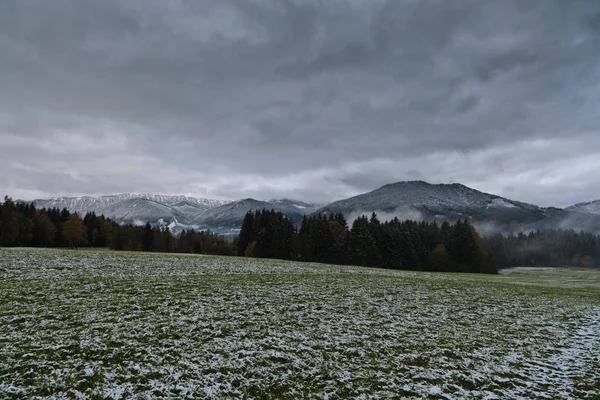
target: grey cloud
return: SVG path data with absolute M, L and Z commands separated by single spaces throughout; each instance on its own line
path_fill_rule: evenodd
M 412 1 L 265 1 L 217 0 L 200 2 L 145 0 L 69 1 L 4 0 L 0 6 L 0 153 L 7 166 L 17 161 L 44 173 L 31 173 L 10 166 L 0 178 L 0 191 L 56 194 L 128 191 L 182 192 L 223 197 L 301 197 L 324 202 L 371 189 L 394 180 L 422 177 L 434 182 L 457 181 L 523 200 L 561 205 L 600 194 L 600 188 L 573 159 L 590 160 L 599 152 L 597 100 L 600 57 L 598 46 L 600 3 L 592 1 Z M 530 155 L 535 140 L 565 141 L 585 143 L 574 152 L 556 145 Z M 558 167 L 568 170 L 550 185 L 539 171 Z M 523 181 L 514 172 L 520 169 Z M 48 143 L 49 151 L 38 143 Z

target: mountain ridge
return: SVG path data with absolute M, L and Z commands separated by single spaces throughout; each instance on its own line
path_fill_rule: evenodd
M 574 211 L 590 214 L 596 215 L 600 215 L 600 198 L 599 200 L 595 200 L 584 202 L 578 203 L 574 205 L 565 208 L 565 210 Z
M 269 201 L 264 201 L 248 198 L 235 201 L 227 200 L 219 200 L 179 195 L 164 195 L 144 193 L 124 193 L 120 195 L 67 197 L 55 197 L 48 199 L 38 199 L 28 202 L 33 204 L 37 208 L 65 208 L 82 216 L 90 212 L 110 218 L 121 224 L 141 225 L 149 222 L 154 225 L 168 228 L 176 232 L 185 229 L 207 229 L 230 236 L 238 232 L 246 212 L 265 208 L 280 211 L 289 216 L 295 223 L 299 223 L 303 216 L 311 213 L 318 209 L 321 205 L 288 199 L 273 199 Z
M 476 190 L 460 183 L 442 184 L 433 184 L 423 181 L 402 181 L 388 184 L 369 192 L 323 205 L 284 198 L 265 201 L 249 198 L 232 201 L 198 198 L 181 195 L 166 195 L 143 193 L 129 193 L 96 197 L 88 196 L 38 199 L 31 202 L 38 208 L 65 208 L 82 215 L 88 212 L 105 215 L 123 224 L 127 223 L 139 225 L 147 222 L 179 231 L 186 229 L 207 229 L 230 236 L 236 234 L 246 213 L 265 208 L 283 212 L 298 226 L 305 215 L 342 212 L 350 223 L 356 217 L 376 212 L 383 219 L 393 218 L 421 220 L 447 220 L 453 222 L 458 219 L 469 218 L 482 233 L 500 232 L 504 233 L 553 228 L 584 230 L 600 233 L 600 200 L 576 205 L 563 209 L 555 207 L 543 207 Z
M 145 193 L 123 193 L 114 195 L 94 196 L 56 197 L 46 199 L 36 199 L 31 201 L 37 208 L 37 204 L 44 206 L 47 204 L 54 204 L 71 203 L 75 204 L 82 203 L 92 204 L 95 206 L 101 205 L 103 206 L 126 200 L 135 199 L 143 199 L 153 201 L 160 204 L 169 205 L 185 201 L 201 206 L 210 207 L 216 206 L 231 202 L 231 200 L 221 200 L 205 198 L 200 198 L 182 195 L 169 195 Z
M 83 216 L 89 212 L 93 212 L 99 215 L 104 215 L 122 224 L 130 224 L 139 225 L 149 222 L 155 225 L 166 226 L 173 220 L 187 221 L 191 215 L 200 214 L 210 209 L 227 203 L 229 201 L 194 197 L 179 195 L 168 195 L 144 193 L 125 193 L 121 194 L 95 197 L 91 196 L 69 197 L 56 197 L 48 199 L 36 199 L 31 202 L 37 208 L 64 208 Z
M 402 181 L 382 186 L 372 191 L 331 203 L 318 210 L 317 214 L 342 212 L 349 221 L 361 215 L 367 215 L 375 211 L 383 219 L 393 218 L 423 220 L 447 220 L 454 223 L 457 219 L 468 218 L 483 233 L 505 233 L 536 230 L 537 229 L 562 228 L 600 232 L 600 218 L 587 218 L 583 213 L 566 210 L 555 207 L 543 207 L 479 191 L 459 183 L 445 184 L 432 184 L 422 181 Z

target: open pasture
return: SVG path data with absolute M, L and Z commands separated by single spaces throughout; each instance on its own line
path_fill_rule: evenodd
M 264 399 L 427 398 L 451 399 L 468 398 L 600 398 L 600 271 L 514 270 L 495 276 L 412 272 L 238 258 L 111 252 L 27 249 L 1 249 L 0 254 L 0 398 L 80 398 L 101 399 L 134 398 L 260 398 Z

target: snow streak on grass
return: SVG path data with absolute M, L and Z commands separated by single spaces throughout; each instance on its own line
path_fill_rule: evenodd
M 332 398 L 600 398 L 600 273 L 587 271 L 518 271 L 497 276 L 420 273 L 263 260 L 126 253 L 17 249 L 0 251 L 0 398 L 284 398 Z

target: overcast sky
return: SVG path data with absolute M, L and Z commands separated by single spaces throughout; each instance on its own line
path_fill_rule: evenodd
M 97 195 L 127 192 L 147 192 L 233 199 L 252 196 L 261 199 L 284 197 L 323 202 L 365 192 L 396 181 L 421 179 L 434 183 L 460 182 L 476 189 L 546 206 L 563 206 L 600 197 L 600 1 L 370 0 L 271 0 L 71 0 L 1 0 L 0 9 L 0 194 L 25 199 L 64 195 Z

